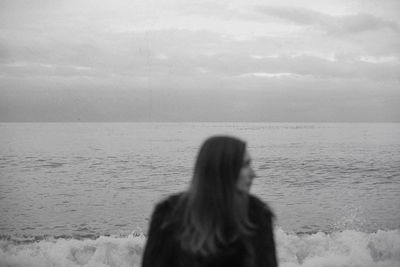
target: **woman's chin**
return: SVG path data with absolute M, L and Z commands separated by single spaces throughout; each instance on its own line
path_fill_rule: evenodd
M 238 189 L 238 192 L 241 194 L 248 194 L 250 191 L 250 187 L 248 187 L 246 188 Z

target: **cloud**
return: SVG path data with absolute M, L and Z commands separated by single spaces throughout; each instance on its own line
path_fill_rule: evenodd
M 269 16 L 275 17 L 295 23 L 302 25 L 310 25 L 318 23 L 321 23 L 329 17 L 319 12 L 314 11 L 309 9 L 296 7 L 269 6 L 258 6 L 254 8 L 260 12 Z
M 109 80 L 86 81 L 82 85 L 82 80 L 69 78 L 59 82 L 49 81 L 47 77 L 25 78 L 3 80 L 4 87 L 0 87 L 0 121 L 283 121 L 312 122 L 321 121 L 325 122 L 340 121 L 398 121 L 400 96 L 397 83 L 388 83 L 378 88 L 373 84 L 360 80 L 334 80 L 296 79 L 288 80 L 262 77 L 225 81 L 213 82 L 206 86 L 196 83 L 189 79 L 190 85 L 197 90 L 189 90 L 188 86 L 177 87 L 160 83 L 156 87 L 134 88 L 129 81 L 117 83 Z
M 390 56 L 388 57 L 383 57 L 365 56 L 361 56 L 360 59 L 360 61 L 362 61 L 370 63 L 393 63 L 400 64 L 400 62 L 398 58 Z
M 304 79 L 308 80 L 313 79 L 319 80 L 324 79 L 346 79 L 350 80 L 359 79 L 374 81 L 399 81 L 400 65 L 393 57 L 391 61 L 371 62 L 371 59 L 378 59 L 374 57 L 337 57 L 334 55 L 326 58 L 313 54 L 299 54 L 280 56 L 264 56 L 224 54 L 216 55 L 206 58 L 199 58 L 192 64 L 200 64 L 210 72 L 227 79 L 230 77 L 239 77 L 247 79 L 251 79 L 258 78 L 262 79 L 277 78 L 284 80 L 299 79 Z
M 255 73 L 247 73 L 239 75 L 239 76 L 244 77 L 259 77 L 276 78 L 280 78 L 293 76 L 296 77 L 300 76 L 300 75 L 292 73 L 269 73 L 261 72 L 257 72 Z
M 331 98 L 346 102 L 346 95 L 351 95 L 352 103 L 360 101 L 360 119 L 370 104 L 375 112 L 382 106 L 374 102 L 371 95 L 363 96 L 363 90 L 374 92 L 385 101 L 392 98 L 390 107 L 394 107 L 399 93 L 389 94 L 387 88 L 398 88 L 399 79 L 400 39 L 397 19 L 387 15 L 390 8 L 380 6 L 380 11 L 353 8 L 346 13 L 347 4 L 338 0 L 325 4 L 318 0 L 302 1 L 303 8 L 278 5 L 299 5 L 296 0 L 274 0 L 269 2 L 277 6 L 260 6 L 254 11 L 252 7 L 262 4 L 263 0 L 204 1 L 174 0 L 158 1 L 120 0 L 112 2 L 99 0 L 21 1 L 5 1 L 0 4 L 0 114 L 17 114 L 21 108 L 27 121 L 39 117 L 50 120 L 73 120 L 83 114 L 89 120 L 147 120 L 151 112 L 159 120 L 213 120 L 235 120 L 240 113 L 241 120 L 261 119 L 290 120 L 291 116 L 321 119 L 313 108 L 318 106 L 318 99 L 327 107 Z M 330 105 L 330 113 L 341 109 L 336 102 Z M 59 105 L 63 107 L 59 113 L 53 112 Z M 346 103 L 347 111 L 351 111 L 351 103 Z M 298 106 L 308 110 L 300 114 Z M 358 95 L 353 93 L 356 87 Z
M 258 6 L 255 10 L 269 16 L 274 17 L 300 25 L 307 26 L 316 26 L 330 34 L 346 34 L 359 33 L 367 31 L 374 31 L 382 29 L 389 29 L 399 33 L 399 25 L 395 22 L 386 20 L 371 14 L 362 14 L 364 13 L 348 15 L 330 15 L 305 8 L 295 7 L 271 6 Z
M 90 77 L 94 78 L 107 77 L 117 80 L 129 76 L 136 85 L 146 85 L 149 79 L 158 83 L 188 85 L 191 78 L 195 83 L 206 84 L 219 79 L 229 79 L 241 75 L 245 77 L 290 79 L 294 77 L 313 77 L 317 79 L 364 79 L 377 81 L 390 80 L 398 80 L 399 66 L 399 56 L 378 56 L 366 53 L 362 49 L 344 53 L 337 53 L 333 48 L 338 44 L 331 41 L 332 48 L 324 47 L 328 52 L 320 52 L 316 49 L 308 52 L 304 49 L 311 49 L 307 43 L 299 44 L 293 39 L 293 48 L 288 49 L 289 44 L 283 40 L 272 38 L 258 39 L 242 42 L 205 31 L 173 30 L 158 30 L 158 31 L 122 33 L 109 33 L 100 37 L 96 35 L 87 36 L 76 41 L 61 36 L 54 41 L 45 39 L 45 36 L 37 35 L 35 40 L 28 46 L 31 36 L 21 38 L 16 45 L 8 39 L 4 38 L 3 47 L 6 52 L 0 61 L 0 70 L 4 75 L 19 76 L 47 76 L 48 78 L 62 76 Z
M 16 62 L 9 64 L 0 64 L 0 71 L 3 75 L 7 74 L 8 76 L 21 77 L 44 76 L 51 78 L 52 77 L 64 76 L 93 77 L 99 77 L 102 75 L 90 67 L 85 66 L 73 65 L 56 65 L 40 63 Z

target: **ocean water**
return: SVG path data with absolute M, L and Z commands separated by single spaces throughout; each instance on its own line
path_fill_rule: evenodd
M 197 149 L 205 138 L 214 134 L 227 134 L 237 136 L 247 141 L 257 176 L 251 191 L 270 205 L 277 216 L 275 232 L 280 266 L 400 266 L 400 124 L 339 124 L 259 123 L 0 123 L 0 266 L 139 266 L 150 214 L 155 203 L 169 194 L 184 190 L 188 186 Z

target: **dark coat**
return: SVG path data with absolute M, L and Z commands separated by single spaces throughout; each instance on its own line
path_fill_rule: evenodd
M 273 215 L 269 208 L 260 200 L 257 197 L 250 195 L 249 200 L 249 219 L 256 227 L 255 233 L 245 241 L 237 241 L 224 248 L 221 252 L 214 256 L 206 258 L 194 255 L 182 250 L 176 238 L 176 234 L 180 226 L 174 225 L 166 228 L 162 226 L 167 216 L 171 214 L 178 201 L 180 194 L 170 196 L 170 197 L 156 205 L 152 215 L 147 240 L 142 259 L 142 267 L 229 267 L 276 267 L 277 264 L 272 222 Z M 251 257 L 252 264 L 248 263 Z

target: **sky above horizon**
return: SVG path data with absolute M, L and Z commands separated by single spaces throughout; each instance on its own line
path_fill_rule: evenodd
M 112 1 L 98 0 L 1 0 L 0 5 L 0 121 L 167 121 L 344 122 L 400 122 L 400 0 L 269 0 L 222 0 L 216 1 L 200 0 L 116 0 Z

